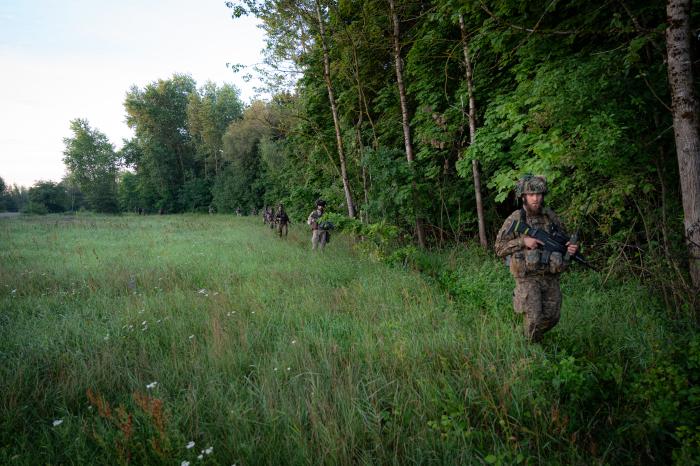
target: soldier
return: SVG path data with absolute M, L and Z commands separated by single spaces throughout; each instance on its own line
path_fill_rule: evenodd
M 312 250 L 319 249 L 322 251 L 327 241 L 327 231 L 320 228 L 319 226 L 321 222 L 320 220 L 323 215 L 325 210 L 326 202 L 322 199 L 318 199 L 316 202 L 316 209 L 312 211 L 307 220 L 307 224 L 311 226 L 312 232 Z
M 282 237 L 283 231 L 286 238 L 288 234 L 288 225 L 290 222 L 288 215 L 284 209 L 283 204 L 279 203 L 275 216 L 275 220 L 277 227 L 278 236 Z
M 237 217 L 238 216 L 242 216 L 242 210 L 240 206 L 238 207 L 237 207 L 235 211 Z
M 266 222 L 271 230 L 275 228 L 275 218 L 273 208 L 274 207 L 270 206 L 266 208 L 265 216 L 266 218 Z
M 541 249 L 542 242 L 526 234 L 520 235 L 511 228 L 517 221 L 523 221 L 533 228 L 539 228 L 549 233 L 556 229 L 566 234 L 560 220 L 550 208 L 544 206 L 544 197 L 547 192 L 546 179 L 541 176 L 525 175 L 516 185 L 516 196 L 523 201 L 523 208 L 515 211 L 507 218 L 499 232 L 495 244 L 496 254 L 500 257 L 505 257 L 511 273 L 515 279 L 516 285 L 513 295 L 513 304 L 515 312 L 524 314 L 524 335 L 531 341 L 535 342 L 540 340 L 544 334 L 559 322 L 562 297 L 559 284 L 559 274 L 565 270 L 569 261 L 558 252 L 547 253 Z M 574 256 L 578 250 L 578 245 L 568 242 L 567 247 L 568 254 Z

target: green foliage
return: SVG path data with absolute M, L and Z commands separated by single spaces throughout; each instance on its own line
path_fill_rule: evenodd
M 4 180 L 0 177 L 0 212 L 5 212 L 8 208 L 8 198 L 7 187 Z
M 123 212 L 133 212 L 142 207 L 143 204 L 140 198 L 138 182 L 138 176 L 130 172 L 126 171 L 122 173 L 121 172 L 118 183 L 118 198 L 120 210 Z
M 651 438 L 657 444 L 670 443 L 674 445 L 673 458 L 675 464 L 690 464 L 700 458 L 700 378 L 698 370 L 700 366 L 700 339 L 696 336 L 690 339 L 680 339 L 664 352 L 663 357 L 655 364 L 647 369 L 635 382 L 632 388 L 633 399 L 643 409 L 642 428 L 635 431 L 636 435 Z
M 80 190 L 84 194 L 88 207 L 96 212 L 114 213 L 118 211 L 116 178 L 118 170 L 119 158 L 108 138 L 98 130 L 91 128 L 88 121 L 84 119 L 74 119 L 69 124 L 74 136 L 64 139 L 65 148 L 63 161 L 68 171 L 68 177 Z
M 210 185 L 205 179 L 195 178 L 184 183 L 179 193 L 179 203 L 186 211 L 193 212 L 207 212 L 213 198 L 212 197 Z
M 28 203 L 24 211 L 28 213 L 38 214 L 57 213 L 67 211 L 68 197 L 64 185 L 49 181 L 40 181 L 30 188 L 28 192 Z
M 20 212 L 25 210 L 25 207 L 29 201 L 28 193 L 28 189 L 22 186 L 15 185 L 6 187 L 4 194 L 4 205 L 6 210 L 12 212 Z
M 203 165 L 204 179 L 217 176 L 224 163 L 223 146 L 223 136 L 229 124 L 241 118 L 244 106 L 240 100 L 238 90 L 230 85 L 225 85 L 219 88 L 213 82 L 207 82 L 199 92 L 190 94 L 187 109 L 187 123 L 197 155 Z
M 145 207 L 177 212 L 182 208 L 178 202 L 179 190 L 188 178 L 201 172 L 201 166 L 197 163 L 187 123 L 187 108 L 191 96 L 196 93 L 196 84 L 190 76 L 176 74 L 171 79 L 154 82 L 141 89 L 135 86 L 128 92 L 124 103 L 127 114 L 127 123 L 136 133 L 137 150 L 129 150 L 131 154 L 139 157 L 135 162 L 137 174 L 142 177 L 143 191 L 157 193 L 153 204 Z

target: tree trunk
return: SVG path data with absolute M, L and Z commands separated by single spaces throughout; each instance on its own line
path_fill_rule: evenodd
M 352 197 L 346 166 L 346 162 L 342 139 L 340 124 L 330 76 L 330 64 L 329 55 L 325 40 L 325 29 L 324 22 L 322 17 L 319 3 L 316 1 L 316 11 L 320 33 L 320 37 L 323 55 L 324 76 L 331 108 L 336 136 L 337 147 L 340 164 L 341 175 L 349 217 L 354 218 L 356 214 L 354 203 Z
M 393 28 L 392 34 L 397 83 L 399 94 L 402 117 L 402 125 L 404 138 L 405 148 L 408 164 L 412 166 L 415 158 L 411 138 L 410 123 L 405 87 L 403 80 L 400 40 L 400 30 L 398 18 L 395 7 L 394 0 L 388 0 Z M 416 233 L 418 238 L 419 245 L 424 249 L 426 245 L 424 229 L 422 220 L 415 214 Z M 415 211 L 416 184 L 413 180 L 412 187 L 414 202 L 414 213 Z
M 669 84 L 672 98 L 673 123 L 681 186 L 685 234 L 689 251 L 689 270 L 693 286 L 700 290 L 700 142 L 698 110 L 698 102 L 694 94 L 691 52 L 691 39 L 690 20 L 691 0 L 667 0 L 668 27 L 666 34 Z
M 459 20 L 460 30 L 463 43 L 463 50 L 465 62 L 466 76 L 469 104 L 469 112 L 468 116 L 469 122 L 469 144 L 471 145 L 475 142 L 476 122 L 476 106 L 473 87 L 473 71 L 470 58 L 465 24 L 464 23 L 463 14 L 459 14 Z M 478 223 L 479 235 L 480 243 L 485 250 L 488 246 L 486 234 L 485 223 L 481 190 L 481 184 L 478 160 L 473 159 L 472 164 Z
M 358 153 L 358 159 L 361 170 L 364 198 L 364 203 L 365 213 L 364 218 L 361 214 L 360 219 L 364 222 L 368 223 L 368 211 L 369 199 L 367 182 L 366 169 L 363 159 L 364 153 L 364 147 L 362 139 L 362 129 L 363 119 L 362 100 L 361 95 L 358 93 L 359 106 L 358 119 L 355 131 L 356 133 L 356 141 Z

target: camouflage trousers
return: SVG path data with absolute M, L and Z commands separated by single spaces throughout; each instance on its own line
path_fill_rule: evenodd
M 559 322 L 562 299 L 558 275 L 546 275 L 544 276 L 532 276 L 520 278 L 516 278 L 516 287 L 513 293 L 513 305 L 516 313 L 524 313 L 524 334 L 531 341 L 539 341 L 545 332 L 553 328 Z
M 327 240 L 327 232 L 321 229 L 312 230 L 312 250 L 320 249 L 321 250 L 324 248 Z
M 284 236 L 282 235 L 284 234 L 285 238 L 288 234 L 288 224 L 286 223 L 278 222 L 277 225 L 277 232 L 280 237 Z

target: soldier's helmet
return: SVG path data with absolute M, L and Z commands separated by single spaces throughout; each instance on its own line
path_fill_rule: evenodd
M 316 206 L 319 207 L 317 206 L 325 207 L 326 205 L 326 201 L 322 199 L 318 199 L 316 202 Z
M 523 177 L 517 182 L 516 189 L 516 197 L 520 198 L 524 194 L 547 194 L 547 184 L 546 179 L 542 176 L 537 176 L 529 174 Z

